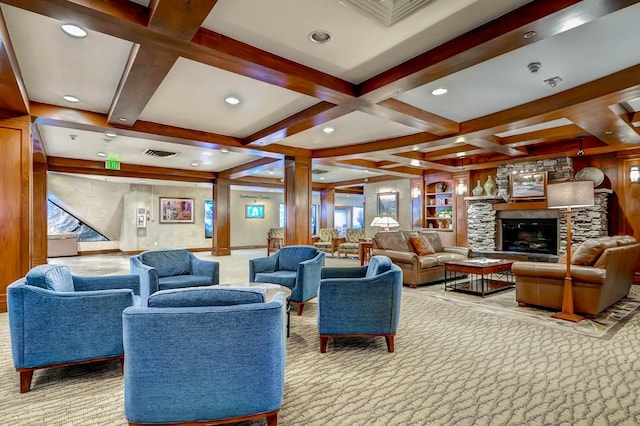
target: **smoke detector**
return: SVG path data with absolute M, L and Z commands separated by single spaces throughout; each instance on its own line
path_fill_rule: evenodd
M 528 64 L 527 67 L 532 74 L 534 74 L 538 72 L 542 65 L 541 62 L 532 62 Z
M 545 84 L 546 82 L 550 87 L 554 88 L 556 87 L 558 83 L 562 81 L 562 78 L 558 76 L 544 80 Z

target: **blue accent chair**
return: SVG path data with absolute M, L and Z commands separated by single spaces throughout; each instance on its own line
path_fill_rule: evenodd
M 290 301 L 296 302 L 298 306 L 297 311 L 298 315 L 302 314 L 305 302 L 317 296 L 321 269 L 324 265 L 325 253 L 320 251 L 316 247 L 304 245 L 284 246 L 276 253 L 270 256 L 249 260 L 249 281 L 269 283 L 285 286 L 291 289 Z
M 186 288 L 160 291 L 150 296 L 147 308 L 135 307 L 127 308 L 123 313 L 123 336 L 126 362 L 124 368 L 124 402 L 125 416 L 131 425 L 154 424 L 188 425 L 213 423 L 222 424 L 266 417 L 269 425 L 276 425 L 278 412 L 283 402 L 286 346 L 286 299 L 284 291 L 276 293 L 270 301 L 265 301 L 265 289 L 214 286 Z
M 14 365 L 20 376 L 20 393 L 29 392 L 34 370 L 118 358 L 123 360 L 122 330 L 122 312 L 127 307 L 140 304 L 139 279 L 136 275 L 88 276 L 74 276 L 66 265 L 39 265 L 30 270 L 25 277 L 13 282 L 7 289 L 7 302 L 12 352 Z
M 385 336 L 388 350 L 394 353 L 394 339 L 398 325 L 401 303 L 402 281 L 402 270 L 386 256 L 373 256 L 368 266 L 356 267 L 322 267 L 322 277 L 318 294 L 318 326 L 320 337 L 321 352 L 325 354 L 329 338 L 363 336 Z
M 178 288 L 215 285 L 219 284 L 219 262 L 201 259 L 184 249 L 156 249 L 145 251 L 130 258 L 130 272 L 140 277 L 143 300 L 157 291 Z

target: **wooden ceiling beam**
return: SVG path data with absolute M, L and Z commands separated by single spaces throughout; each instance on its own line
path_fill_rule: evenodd
M 415 124 L 408 124 L 419 129 L 440 136 L 445 136 L 458 133 L 459 129 L 459 123 L 445 118 L 421 109 L 414 106 L 393 98 L 389 98 L 378 103 L 377 106 L 383 108 L 396 112 L 396 113 L 406 115 L 415 121 Z
M 220 178 L 233 180 L 267 170 L 276 166 L 282 167 L 283 163 L 283 159 L 277 159 L 265 157 L 222 171 L 217 174 Z

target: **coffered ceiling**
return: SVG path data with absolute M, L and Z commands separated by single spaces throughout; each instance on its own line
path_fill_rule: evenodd
M 458 171 L 462 162 L 469 171 L 524 159 L 576 155 L 580 136 L 586 156 L 640 148 L 640 48 L 639 1 L 432 0 L 408 17 L 387 28 L 338 0 L 115 0 L 109 1 L 17 0 L 0 2 L 0 88 L 0 116 L 32 115 L 35 141 L 46 157 L 50 171 L 79 173 L 122 178 L 210 182 L 219 176 L 240 185 L 280 186 L 284 156 L 311 156 L 314 162 L 313 187 L 361 185 L 366 180 L 421 176 L 428 170 Z M 62 23 L 77 23 L 89 33 L 83 38 L 72 38 L 59 30 Z M 115 156 L 121 161 L 121 171 L 105 170 L 103 154 Z M 308 36 L 319 29 L 332 37 L 326 44 L 313 42 Z M 176 153 L 166 157 L 148 156 L 148 149 Z M 240 99 L 239 105 L 228 105 L 223 100 L 230 95 Z M 76 104 L 61 99 L 68 94 L 80 99 Z M 433 89 L 446 88 L 448 93 L 435 97 Z M 375 0 L 386 6 L 395 0 Z

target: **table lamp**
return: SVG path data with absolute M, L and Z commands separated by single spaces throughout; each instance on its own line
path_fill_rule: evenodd
M 560 313 L 553 314 L 551 317 L 576 322 L 580 321 L 583 317 L 574 313 L 574 309 L 571 270 L 571 214 L 572 208 L 588 207 L 594 205 L 594 186 L 592 181 L 571 181 L 547 185 L 547 204 L 549 209 L 566 209 L 566 272 L 564 280 L 562 310 Z
M 384 216 L 382 217 L 375 217 L 371 223 L 371 226 L 382 227 L 385 232 L 389 231 L 389 228 L 394 227 L 398 227 L 399 223 L 394 219 L 388 216 Z

